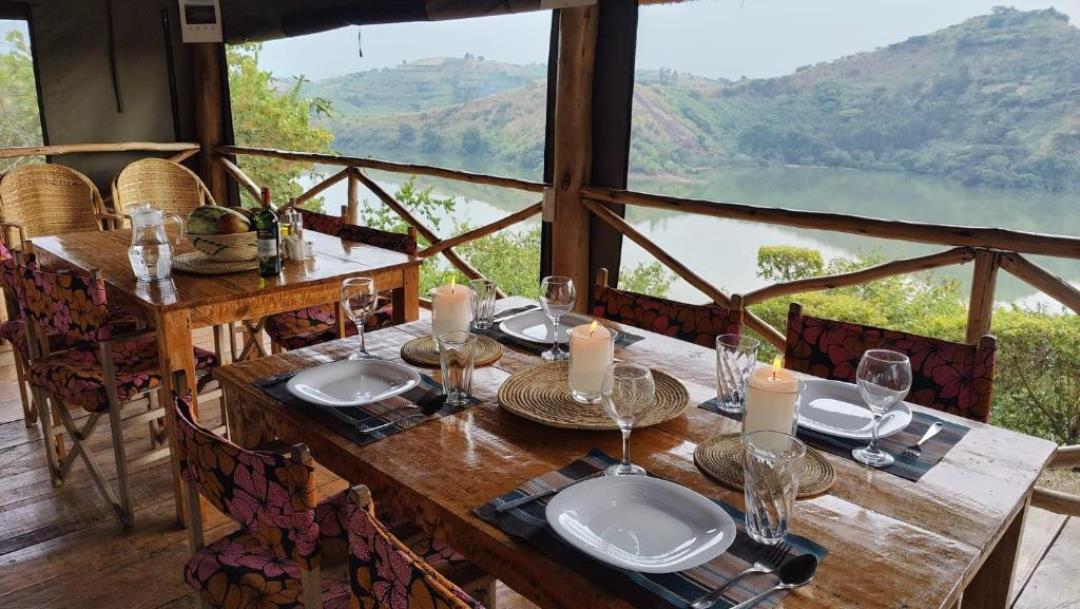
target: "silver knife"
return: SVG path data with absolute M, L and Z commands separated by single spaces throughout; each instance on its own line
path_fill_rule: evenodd
M 584 481 L 604 476 L 606 472 L 602 470 L 582 478 L 571 482 L 560 487 L 555 488 L 528 495 L 509 501 L 498 506 L 494 509 L 498 513 L 502 513 L 516 508 L 520 506 L 545 497 L 556 494 L 574 485 Z

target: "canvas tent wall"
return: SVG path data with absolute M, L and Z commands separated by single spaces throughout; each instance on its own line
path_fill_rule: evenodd
M 53 144 L 135 141 L 169 142 L 193 140 L 190 52 L 179 40 L 177 25 L 178 7 L 176 0 L 29 0 L 20 3 L 6 2 L 13 15 L 20 10 L 29 19 L 40 92 L 45 143 Z M 54 159 L 88 174 L 103 188 L 117 171 L 140 154 L 121 153 L 104 155 L 71 155 Z

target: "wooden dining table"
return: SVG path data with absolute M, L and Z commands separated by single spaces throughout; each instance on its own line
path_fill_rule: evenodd
M 129 308 L 156 328 L 162 383 L 159 394 L 164 405 L 169 400 L 173 372 L 185 371 L 195 398 L 192 330 L 263 317 L 296 309 L 339 301 L 341 279 L 354 276 L 373 277 L 380 291 L 392 291 L 394 322 L 417 320 L 419 312 L 419 267 L 421 260 L 415 256 L 351 241 L 313 231 L 305 231 L 305 240 L 312 241 L 314 256 L 304 261 L 286 261 L 277 278 L 261 278 L 256 270 L 216 275 L 200 275 L 174 271 L 168 280 L 150 283 L 136 281 L 128 257 L 132 230 L 121 229 L 103 232 L 91 231 L 33 238 L 29 248 L 45 268 L 72 268 L 86 272 L 97 270 L 106 283 L 109 302 Z M 178 464 L 173 449 L 172 466 L 178 519 L 184 523 Z M 166 427 L 172 443 L 173 410 L 166 407 Z M 174 256 L 192 250 L 186 240 L 174 249 Z
M 475 370 L 472 393 L 481 402 L 455 415 L 435 419 L 362 447 L 298 408 L 286 407 L 252 383 L 262 379 L 340 359 L 356 349 L 356 341 L 347 339 L 225 367 L 217 373 L 227 396 L 234 441 L 251 446 L 270 438 L 307 444 L 317 462 L 350 482 L 367 484 L 380 504 L 395 516 L 408 518 L 544 609 L 630 608 L 635 605 L 476 516 L 473 510 L 529 479 L 564 466 L 596 447 L 613 456 L 620 453 L 619 433 L 550 428 L 518 417 L 497 406 L 497 388 L 515 371 L 539 362 L 539 357 L 507 347 L 499 362 Z M 829 551 L 811 585 L 787 594 L 784 608 L 887 609 L 953 608 L 1001 609 L 1008 606 L 1013 569 L 1033 485 L 1055 448 L 1051 442 L 935 411 L 928 412 L 971 428 L 937 465 L 916 482 L 862 466 L 852 460 L 826 454 L 838 477 L 828 493 L 796 502 L 791 530 L 826 547 Z M 617 358 L 645 363 L 680 379 L 688 389 L 692 404 L 680 417 L 633 433 L 632 459 L 653 473 L 742 509 L 744 494 L 706 478 L 693 463 L 694 447 L 712 436 L 739 431 L 739 422 L 695 406 L 715 395 L 715 351 L 635 328 L 626 328 L 646 339 L 616 352 Z M 430 321 L 423 320 L 373 332 L 368 338 L 369 350 L 386 359 L 398 359 L 402 344 L 430 332 Z M 500 310 L 524 304 L 513 297 L 497 303 Z

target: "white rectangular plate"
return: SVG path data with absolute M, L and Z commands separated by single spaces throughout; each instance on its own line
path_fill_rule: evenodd
M 411 368 L 394 362 L 376 359 L 345 360 L 328 363 L 301 372 L 288 381 L 287 388 L 292 395 L 309 402 L 330 407 L 356 406 L 380 401 L 399 395 L 418 385 L 421 379 L 418 373 Z
M 546 519 L 555 532 L 571 545 L 601 562 L 634 571 L 650 573 L 669 573 L 693 568 L 713 559 L 728 549 L 736 537 L 736 525 L 730 516 L 714 502 L 691 490 L 668 481 L 644 476 L 607 476 L 575 484 L 556 495 L 546 507 Z
M 872 412 L 862 399 L 856 386 L 847 382 L 815 379 L 801 381 L 799 417 L 799 426 L 830 435 L 853 439 L 870 440 L 872 433 Z M 878 437 L 887 437 L 904 429 L 911 421 L 913 415 L 907 402 L 900 402 L 884 415 Z

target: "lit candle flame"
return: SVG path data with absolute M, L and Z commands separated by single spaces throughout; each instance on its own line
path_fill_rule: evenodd
M 772 368 L 772 374 L 771 376 L 774 381 L 776 379 L 782 367 L 782 359 L 780 356 L 776 356 L 773 361 Z
M 591 324 L 589 328 L 589 334 L 591 338 L 594 334 L 598 326 L 598 323 L 595 319 Z
M 456 276 L 452 276 L 451 279 L 451 294 L 455 293 L 456 287 Z

